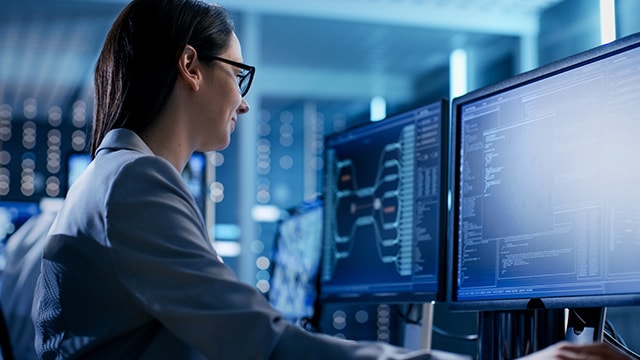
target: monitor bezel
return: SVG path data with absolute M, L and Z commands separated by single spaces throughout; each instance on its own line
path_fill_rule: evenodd
M 592 295 L 568 296 L 533 298 L 486 299 L 480 300 L 460 300 L 456 298 L 457 291 L 458 265 L 458 231 L 459 201 L 458 194 L 460 179 L 460 125 L 460 110 L 464 105 L 490 97 L 502 92 L 506 92 L 550 77 L 595 62 L 640 46 L 640 32 L 565 58 L 523 73 L 516 75 L 505 80 L 468 93 L 453 99 L 451 108 L 450 177 L 449 191 L 451 198 L 451 207 L 448 214 L 449 221 L 448 248 L 447 257 L 449 265 L 447 287 L 447 302 L 451 310 L 458 311 L 494 311 L 540 309 L 581 308 L 636 305 L 640 303 L 640 294 Z
M 323 258 L 321 264 L 318 283 L 318 298 L 321 303 L 357 303 L 366 304 L 379 303 L 396 304 L 409 303 L 446 302 L 447 278 L 447 242 L 448 223 L 446 215 L 448 210 L 447 197 L 448 181 L 449 147 L 449 101 L 445 97 L 386 117 L 378 122 L 369 122 L 351 127 L 339 132 L 325 135 L 324 139 L 325 149 L 328 142 L 337 137 L 372 126 L 376 126 L 384 121 L 403 118 L 423 109 L 438 107 L 440 112 L 441 141 L 440 146 L 441 151 L 440 166 L 440 214 L 439 225 L 441 230 L 439 236 L 439 243 L 437 254 L 439 260 L 438 265 L 437 285 L 435 291 L 416 292 L 408 291 L 388 293 L 359 293 L 353 292 L 340 294 L 323 292 L 322 271 Z M 326 171 L 322 176 L 326 187 Z M 323 233 L 323 250 L 325 238 Z M 326 150 L 325 152 L 325 165 L 326 163 Z M 325 208 L 325 216 L 328 209 Z

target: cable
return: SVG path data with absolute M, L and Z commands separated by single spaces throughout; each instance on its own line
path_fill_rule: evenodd
M 478 334 L 455 334 L 440 328 L 432 325 L 432 330 L 433 332 L 446 337 L 464 341 L 478 341 Z M 406 312 L 402 312 L 396 305 L 394 308 L 404 322 L 415 325 L 421 325 L 421 318 L 413 319 L 409 316 L 413 310 L 414 303 L 413 305 L 412 303 L 408 305 Z
M 603 342 L 607 343 L 612 346 L 626 354 L 634 359 L 640 359 L 640 355 L 636 353 L 623 344 L 617 339 L 613 336 L 607 332 L 605 330 L 603 338 Z
M 478 335 L 476 334 L 455 334 L 447 331 L 435 326 L 432 326 L 433 331 L 438 334 L 446 337 L 453 338 L 458 340 L 467 341 L 477 341 L 478 339 Z
M 414 304 L 409 302 L 406 312 L 402 312 L 399 307 L 398 305 L 397 305 L 393 307 L 396 311 L 401 319 L 406 323 L 414 325 L 421 325 L 421 318 L 419 317 L 415 320 L 410 318 L 410 314 L 412 313 Z
M 623 345 L 623 346 L 628 347 L 627 343 L 625 341 L 622 337 L 622 336 L 618 334 L 613 324 L 610 320 L 606 320 L 604 326 L 604 331 L 609 333 Z
M 640 355 L 629 348 L 624 342 L 624 340 L 620 341 L 619 336 L 613 335 L 605 328 L 602 341 L 612 346 L 634 359 L 640 360 Z
M 640 360 L 640 356 L 629 348 L 624 340 L 616 331 L 613 325 L 609 320 L 605 320 L 603 328 L 603 339 L 602 341 L 614 347 L 634 359 Z M 580 313 L 572 309 L 572 314 L 575 315 L 575 318 L 582 323 L 581 326 L 584 327 L 587 323 L 585 319 L 581 317 Z

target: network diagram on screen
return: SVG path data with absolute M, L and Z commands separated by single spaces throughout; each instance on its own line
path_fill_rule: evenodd
M 439 103 L 390 118 L 378 123 L 371 123 L 327 138 L 325 142 L 326 165 L 325 176 L 325 197 L 324 240 L 321 284 L 322 294 L 328 296 L 397 295 L 401 293 L 435 292 L 438 282 L 438 245 L 440 238 L 441 187 L 442 135 L 441 104 Z

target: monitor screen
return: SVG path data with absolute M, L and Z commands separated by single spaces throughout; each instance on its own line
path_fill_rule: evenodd
M 451 270 L 450 292 L 452 306 L 476 310 L 521 309 L 534 306 L 550 308 L 573 307 L 592 307 L 640 303 L 640 200 L 640 163 L 636 158 L 640 150 L 640 36 L 636 35 L 582 53 L 456 98 L 452 103 L 453 140 L 452 163 Z
M 84 152 L 73 152 L 68 155 L 67 160 L 67 189 L 71 187 L 73 183 L 75 183 L 82 173 L 88 166 L 92 159 L 91 154 Z
M 190 192 L 194 197 L 199 208 L 204 216 L 206 212 L 207 188 L 207 170 L 206 166 L 207 158 L 206 154 L 199 152 L 193 153 L 181 174 Z
M 4 244 L 8 238 L 24 224 L 30 218 L 40 212 L 40 207 L 38 202 L 1 201 L 0 202 L 0 244 Z
M 325 137 L 325 171 L 324 186 L 325 206 L 323 252 L 320 287 L 320 296 L 323 301 L 397 302 L 420 302 L 441 299 L 446 284 L 440 278 L 444 276 L 446 221 L 446 170 L 448 135 L 447 101 L 443 100 L 422 107 Z
M 322 200 L 308 202 L 289 210 L 288 216 L 280 221 L 277 228 L 271 265 L 271 280 L 268 295 L 269 300 L 273 307 L 281 312 L 285 319 L 302 326 L 304 321 L 311 320 L 314 316 L 317 293 L 317 279 L 321 253 L 322 229 Z

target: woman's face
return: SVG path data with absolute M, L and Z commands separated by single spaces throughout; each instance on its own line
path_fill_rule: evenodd
M 202 93 L 198 105 L 199 110 L 197 116 L 198 125 L 195 133 L 199 138 L 197 150 L 204 151 L 222 150 L 230 144 L 230 134 L 234 131 L 239 115 L 249 111 L 248 104 L 241 95 L 238 85 L 238 74 L 243 70 L 232 65 L 219 61 L 214 61 L 213 65 L 204 67 Z M 229 47 L 225 52 L 219 55 L 219 57 L 238 62 L 243 63 L 240 44 L 236 35 L 232 34 Z

